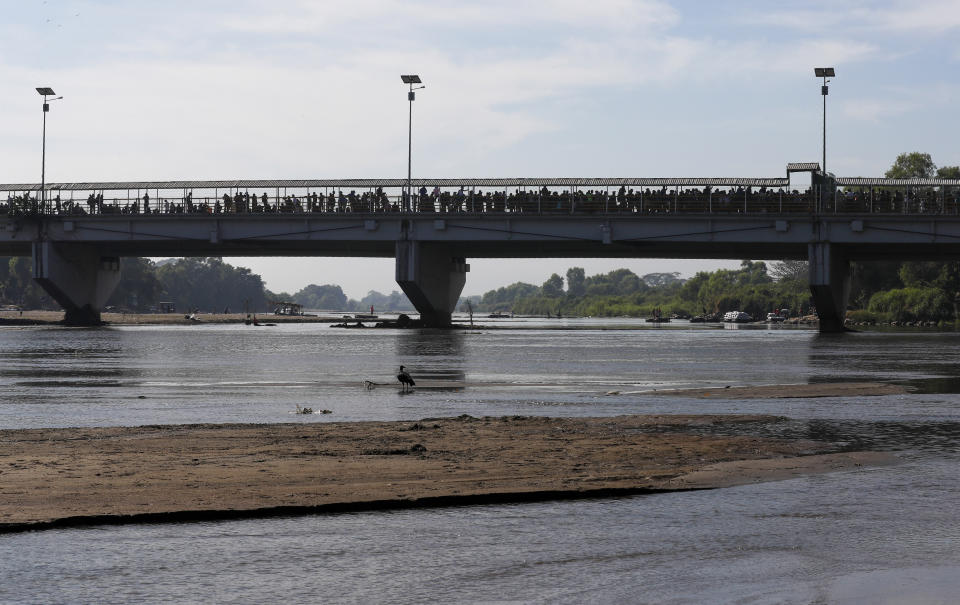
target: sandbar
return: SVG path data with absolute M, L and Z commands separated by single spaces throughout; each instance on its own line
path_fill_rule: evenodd
M 309 420 L 282 424 L 228 424 L 0 430 L 0 533 L 95 524 L 191 521 L 400 508 L 616 496 L 721 487 L 892 462 L 891 456 L 870 452 L 842 452 L 833 444 L 802 440 L 773 439 L 748 435 L 751 422 L 766 425 L 786 420 L 781 417 L 757 415 L 637 415 L 599 418 L 506 417 L 462 417 L 389 422 L 333 422 Z M 702 428 L 731 428 L 728 434 Z

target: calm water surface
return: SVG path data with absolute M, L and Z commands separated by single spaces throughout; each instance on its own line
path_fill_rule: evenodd
M 333 329 L 311 324 L 256 328 L 247 326 L 121 327 L 94 330 L 38 328 L 0 330 L 0 425 L 4 428 L 215 422 L 313 422 L 412 419 L 435 416 L 525 414 L 592 416 L 631 413 L 772 413 L 795 419 L 778 430 L 897 452 L 899 465 L 712 491 L 604 500 L 339 515 L 218 523 L 92 528 L 0 536 L 0 602 L 286 602 L 831 603 L 954 603 L 960 590 L 960 497 L 956 486 L 960 459 L 960 350 L 956 333 L 865 333 L 823 337 L 807 329 L 644 328 L 623 320 L 568 320 L 563 323 L 483 320 L 500 328 L 447 332 Z M 661 388 L 840 381 L 896 379 L 917 388 L 911 394 L 882 397 L 725 401 L 653 396 L 648 391 Z M 425 387 L 403 395 L 393 386 L 396 367 L 403 363 Z M 332 410 L 330 415 L 294 416 L 296 404 Z

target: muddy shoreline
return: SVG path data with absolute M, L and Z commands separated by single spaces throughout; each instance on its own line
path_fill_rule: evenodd
M 409 422 L 314 422 L 262 425 L 241 424 L 9 430 L 0 431 L 0 533 L 96 524 L 175 522 L 337 512 L 619 496 L 721 487 L 890 463 L 891 456 L 872 452 L 843 452 L 835 444 L 748 436 L 750 424 L 786 421 L 776 416 L 661 415 L 594 418 L 505 417 L 501 418 L 440 418 Z M 720 434 L 696 435 L 693 429 L 718 426 Z M 739 435 L 723 435 L 722 428 L 735 427 Z

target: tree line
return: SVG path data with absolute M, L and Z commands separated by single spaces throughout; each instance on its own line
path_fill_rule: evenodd
M 413 311 L 414 307 L 402 293 L 394 291 L 389 294 L 371 291 L 360 300 L 349 299 L 338 285 L 309 285 L 294 294 L 269 291 L 261 276 L 244 267 L 236 267 L 216 257 L 168 259 L 157 262 L 144 258 L 121 258 L 121 280 L 106 304 L 110 310 L 141 313 L 161 310 L 161 303 L 172 303 L 178 311 L 227 312 L 271 312 L 276 302 L 297 302 L 306 308 L 336 311 L 366 311 L 372 306 L 378 310 Z M 32 259 L 28 257 L 0 257 L 0 303 L 26 309 L 60 309 L 59 305 L 32 279 Z
M 678 273 L 654 273 L 638 276 L 627 268 L 587 277 L 583 268 L 573 266 L 567 270 L 565 278 L 555 273 L 539 286 L 519 282 L 487 292 L 474 303 L 477 310 L 487 312 L 511 312 L 521 314 L 577 316 L 625 316 L 640 317 L 653 315 L 655 309 L 682 315 L 710 315 L 738 309 L 759 317 L 774 309 L 789 308 L 796 312 L 810 307 L 809 294 L 805 275 L 790 275 L 790 264 L 774 262 L 774 274 L 769 273 L 766 262 L 744 260 L 738 269 L 725 269 L 709 272 L 699 272 L 691 279 L 681 279 Z

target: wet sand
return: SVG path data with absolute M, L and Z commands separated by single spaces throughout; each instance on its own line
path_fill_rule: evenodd
M 708 398 L 741 399 L 770 398 L 807 398 L 830 397 L 853 397 L 895 395 L 908 393 L 909 389 L 905 386 L 888 383 L 872 382 L 845 382 L 839 383 L 791 384 L 760 385 L 756 386 L 723 386 L 707 388 L 673 389 L 631 392 L 623 394 L 638 394 Z
M 186 521 L 326 512 L 612 496 L 719 487 L 892 462 L 888 455 L 868 452 L 836 454 L 833 444 L 742 436 L 699 435 L 688 431 L 705 425 L 739 427 L 785 419 L 770 416 L 700 415 L 564 419 L 532 417 L 426 419 L 418 422 L 310 422 L 263 425 L 206 425 L 14 430 L 0 431 L 0 532 L 105 523 Z

